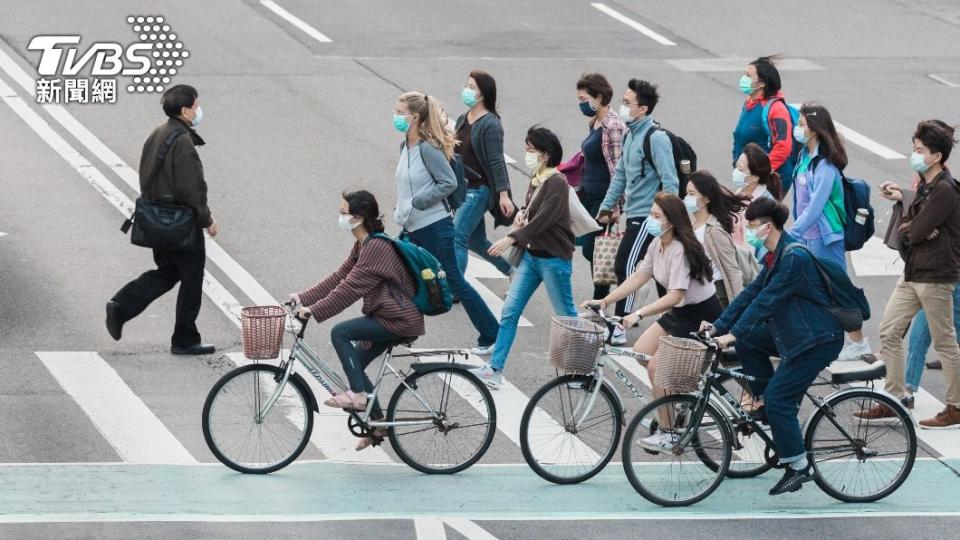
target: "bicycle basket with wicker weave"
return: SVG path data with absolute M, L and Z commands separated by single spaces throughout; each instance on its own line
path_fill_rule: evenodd
M 281 348 L 286 317 L 286 310 L 279 306 L 254 306 L 241 309 L 241 317 L 244 355 L 249 359 L 254 360 L 272 359 L 278 357 Z
M 668 336 L 664 336 L 659 338 L 659 347 L 657 351 L 657 360 L 654 381 L 658 386 L 666 390 L 683 393 L 695 391 L 699 385 L 702 374 L 707 364 L 707 346 L 695 340 Z
M 550 363 L 560 370 L 568 373 L 587 374 L 592 372 L 596 364 L 605 338 L 605 329 L 595 323 L 579 317 L 557 316 L 551 318 L 549 349 Z

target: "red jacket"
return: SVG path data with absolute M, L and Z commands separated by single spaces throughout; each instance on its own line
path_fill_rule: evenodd
M 791 154 L 793 141 L 792 135 L 793 127 L 791 117 L 783 101 L 779 101 L 770 106 L 768 123 L 773 143 L 769 156 L 772 170 L 776 171 L 784 164 Z M 768 98 L 762 98 L 758 99 L 748 98 L 745 107 L 750 110 L 757 106 L 763 107 L 771 100 L 784 100 L 783 92 L 778 92 L 775 96 Z

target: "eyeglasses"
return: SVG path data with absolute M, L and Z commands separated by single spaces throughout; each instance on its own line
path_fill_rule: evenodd
M 633 106 L 637 107 L 641 106 L 637 103 L 630 102 L 626 100 L 622 100 L 622 104 L 629 107 L 633 107 Z

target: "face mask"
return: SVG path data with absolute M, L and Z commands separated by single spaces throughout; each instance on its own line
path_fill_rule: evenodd
M 621 105 L 619 110 L 619 114 L 624 121 L 630 121 L 632 120 L 631 116 L 630 109 L 627 105 Z
M 478 102 L 477 98 L 478 94 L 477 90 L 468 87 L 464 87 L 461 94 L 461 99 L 464 104 L 469 107 L 474 107 Z
M 754 92 L 752 79 L 748 75 L 744 74 L 740 79 L 739 83 L 739 87 L 741 92 L 746 95 L 750 95 Z
M 913 152 L 910 156 L 909 161 L 911 168 L 915 171 L 922 174 L 926 172 L 930 167 L 932 165 L 926 164 L 923 154 L 917 152 Z
M 402 133 L 406 133 L 410 127 L 406 115 L 393 114 L 393 125 L 396 130 Z
M 350 220 L 353 216 L 346 214 L 340 214 L 338 220 L 338 224 L 341 229 L 347 232 L 349 232 L 361 225 L 362 221 L 355 223 L 351 223 Z
M 760 238 L 757 233 L 755 229 L 749 227 L 745 229 L 744 238 L 747 243 L 756 249 L 761 248 L 764 244 L 766 237 Z
M 684 199 L 684 204 L 687 210 L 687 212 L 691 214 L 696 213 L 699 208 L 696 197 L 691 195 L 687 195 Z
M 597 111 L 590 102 L 589 100 L 587 101 L 583 101 L 579 102 L 579 106 L 580 110 L 585 116 L 590 117 L 596 117 Z
M 198 106 L 195 112 L 195 116 L 191 122 L 191 126 L 195 128 L 195 127 L 199 126 L 203 118 L 203 112 L 202 107 Z
M 802 144 L 808 143 L 809 137 L 805 133 L 804 128 L 798 124 L 798 125 L 794 126 L 793 135 L 796 141 L 800 142 Z
M 657 238 L 661 237 L 664 232 L 666 232 L 663 227 L 663 224 L 659 221 L 652 218 L 648 220 L 646 225 L 647 229 L 647 233 Z
M 540 159 L 540 155 L 535 152 L 531 152 L 527 151 L 529 152 L 525 152 L 525 164 L 529 170 L 535 173 L 538 172 L 541 167 Z
M 744 188 L 747 184 L 746 178 L 746 174 L 738 169 L 734 169 L 732 175 L 732 180 L 733 184 L 738 190 Z

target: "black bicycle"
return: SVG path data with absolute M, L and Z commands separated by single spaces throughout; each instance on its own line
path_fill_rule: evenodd
M 737 441 L 746 439 L 763 442 L 765 465 L 746 468 L 757 474 L 771 468 L 781 468 L 773 439 L 762 426 L 719 382 L 726 378 L 750 383 L 763 380 L 720 366 L 723 353 L 712 338 L 699 333 L 696 340 L 706 346 L 704 363 L 708 365 L 696 393 L 669 395 L 647 404 L 632 420 L 625 433 L 622 449 L 623 465 L 631 485 L 647 500 L 662 506 L 687 506 L 706 498 L 719 486 L 730 469 Z M 872 382 L 885 376 L 885 366 L 878 364 L 867 369 L 834 374 L 820 385 L 830 385 L 838 389 L 823 399 L 807 391 L 806 396 L 816 408 L 806 422 L 804 441 L 817 485 L 830 496 L 845 502 L 874 502 L 891 494 L 906 480 L 914 464 L 917 446 L 916 432 L 909 414 L 899 401 L 874 389 Z M 881 420 L 861 418 L 855 413 L 862 413 L 878 405 L 886 406 L 895 413 L 894 417 Z M 839 389 L 840 385 L 864 381 L 868 386 Z M 716 405 L 717 394 L 727 406 Z

